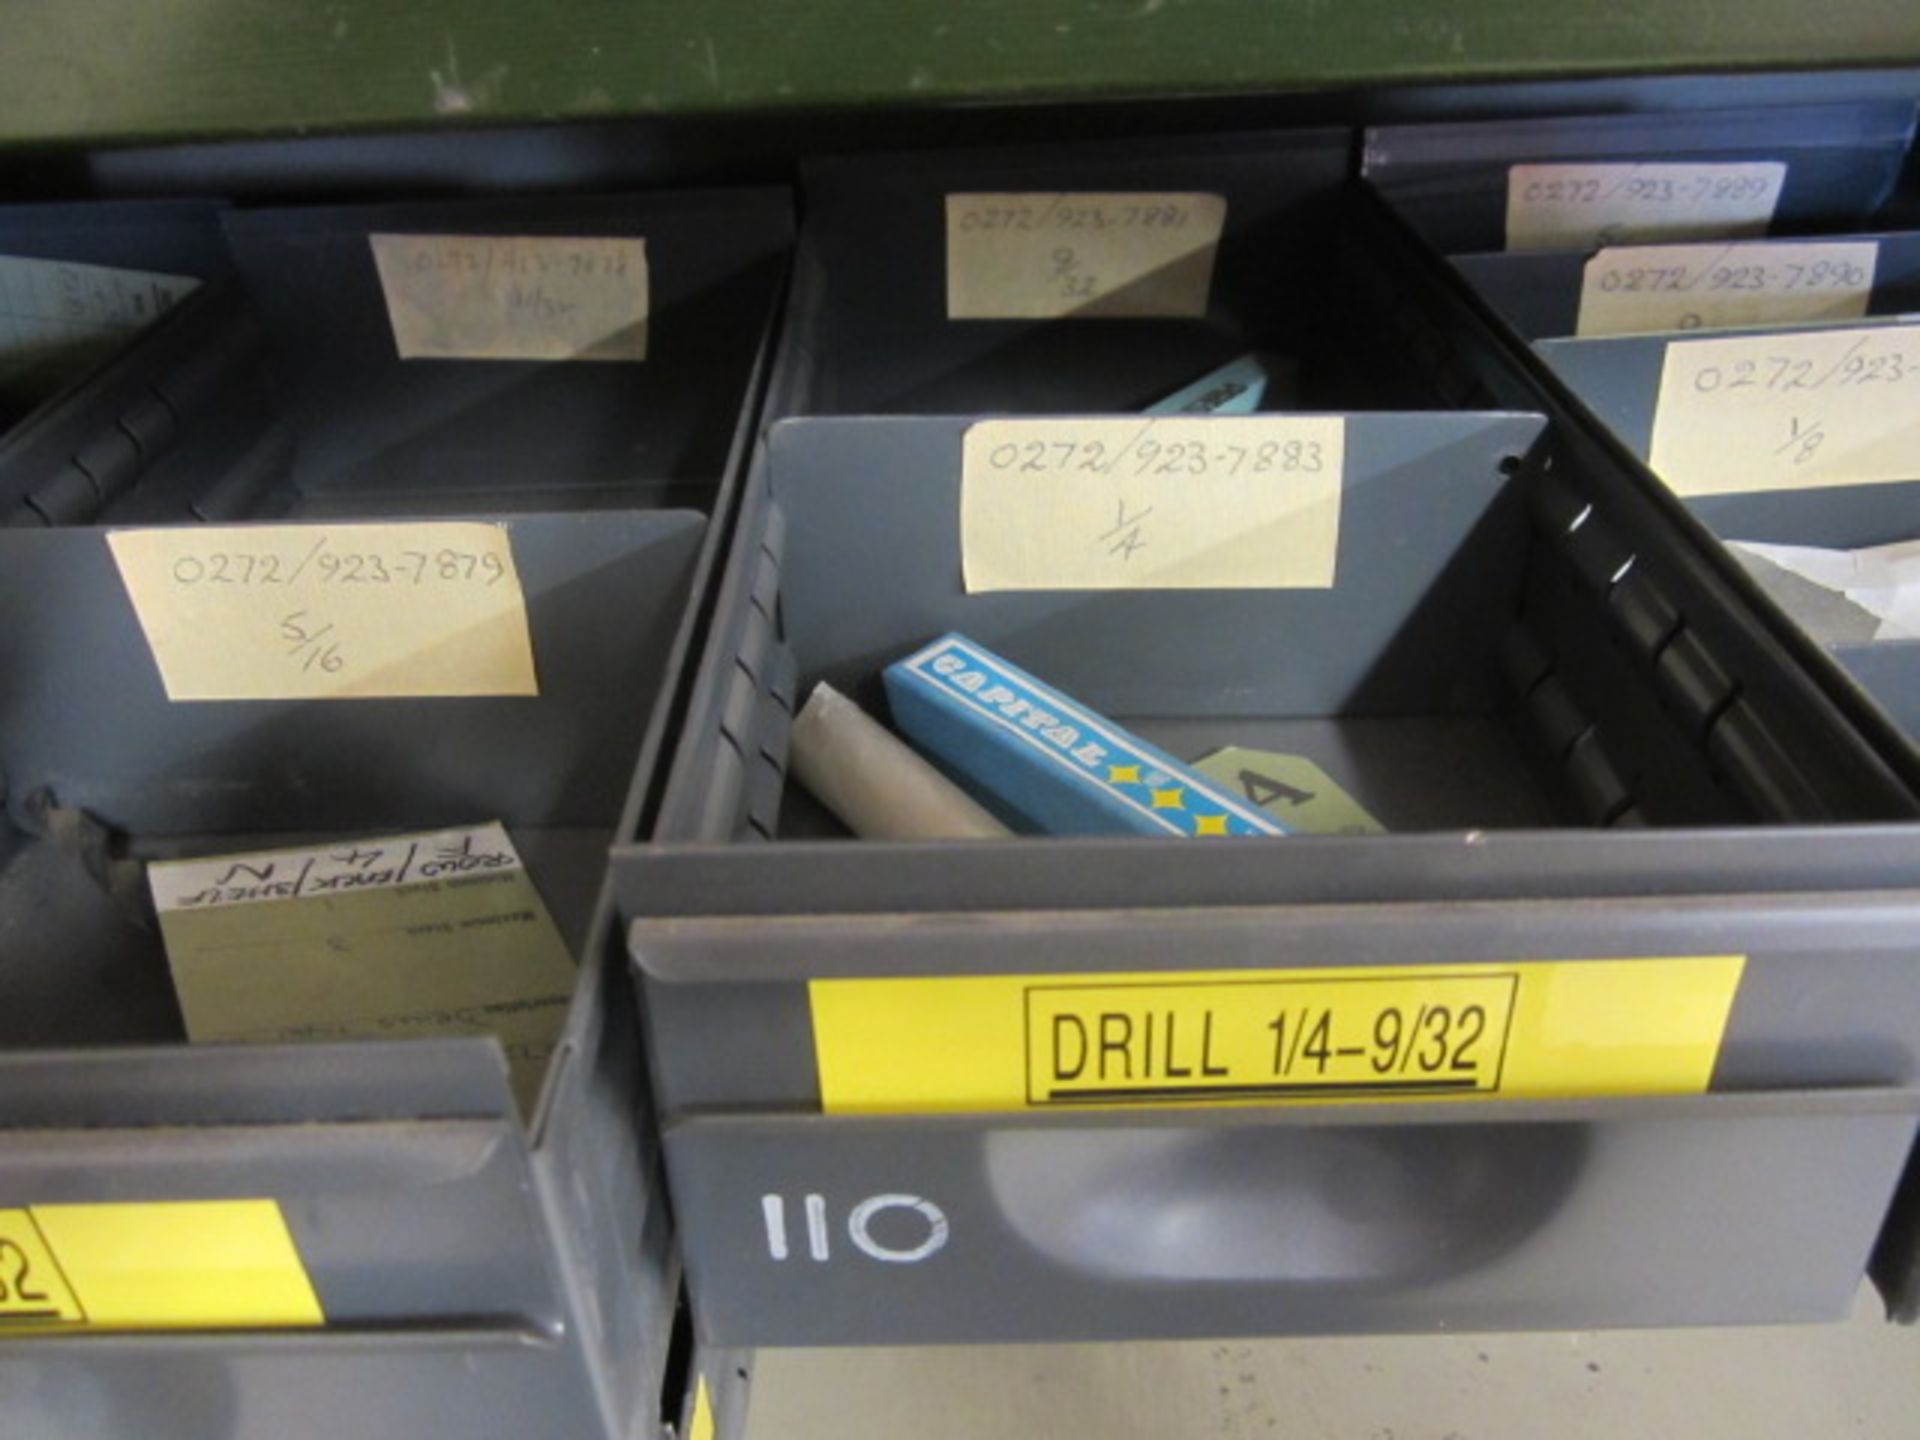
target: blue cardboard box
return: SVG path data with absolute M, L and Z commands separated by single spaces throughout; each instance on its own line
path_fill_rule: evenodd
M 1142 413 L 1150 415 L 1236 415 L 1257 413 L 1264 403 L 1269 385 L 1274 377 L 1274 364 L 1264 355 L 1251 353 L 1222 366 L 1146 408 Z
M 1185 765 L 962 636 L 950 634 L 886 669 L 884 679 L 895 724 L 923 753 L 1016 829 L 1049 834 L 1133 834 L 1192 837 L 1289 834 L 1289 829 Z

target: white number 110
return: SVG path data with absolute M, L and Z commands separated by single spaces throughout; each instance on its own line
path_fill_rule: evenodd
M 945 1247 L 950 1233 L 948 1218 L 938 1205 L 911 1194 L 887 1193 L 869 1196 L 852 1207 L 846 1218 L 846 1233 L 857 1250 L 873 1260 L 889 1263 L 915 1263 L 926 1259 Z M 824 1263 L 831 1259 L 831 1240 L 827 1201 L 822 1195 L 810 1193 L 803 1197 L 806 1249 L 812 1261 Z M 786 1261 L 792 1253 L 785 1196 L 770 1193 L 760 1197 L 769 1254 L 774 1261 Z M 875 1219 L 890 1211 L 906 1211 L 918 1216 L 926 1232 L 916 1245 L 902 1247 L 882 1242 L 870 1232 Z

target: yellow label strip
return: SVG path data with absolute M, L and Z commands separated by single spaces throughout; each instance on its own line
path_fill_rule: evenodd
M 326 1319 L 276 1201 L 241 1201 L 52 1205 L 0 1210 L 0 1339 L 17 1333 L 67 1329 L 126 1330 L 313 1327 Z
M 829 1113 L 901 1113 L 1209 1104 L 1591 1096 L 1703 1092 L 1711 1079 L 1745 957 L 1535 961 L 1498 964 L 1136 974 L 1042 975 L 813 981 L 809 990 L 823 1108 Z
M 695 1396 L 688 1429 L 688 1440 L 713 1440 L 716 1432 L 709 1392 L 705 1378 L 701 1377 L 697 1380 Z

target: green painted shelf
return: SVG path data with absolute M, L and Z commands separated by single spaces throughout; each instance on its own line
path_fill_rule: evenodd
M 1227 0 L 149 0 L 6 0 L 0 54 L 0 144 L 139 141 L 618 116 L 729 114 L 778 110 L 1298 91 L 1443 81 L 1552 79 L 1611 74 L 1903 66 L 1920 63 L 1920 5 L 1908 0 Z

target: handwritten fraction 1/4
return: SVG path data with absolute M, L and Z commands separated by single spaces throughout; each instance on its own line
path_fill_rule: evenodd
M 1123 497 L 1116 502 L 1116 519 L 1114 524 L 1100 535 L 1097 543 L 1106 547 L 1108 555 L 1117 555 L 1123 562 L 1131 559 L 1135 552 L 1146 547 L 1147 541 L 1143 533 L 1143 523 L 1152 514 L 1154 506 L 1147 506 L 1131 513 Z

